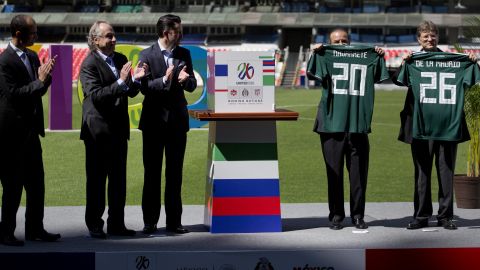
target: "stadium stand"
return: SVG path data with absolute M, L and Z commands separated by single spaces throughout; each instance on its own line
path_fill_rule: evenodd
M 74 8 L 74 12 L 85 13 L 98 13 L 100 11 L 100 7 L 97 5 L 78 5 Z
M 9 39 L 9 22 L 16 13 L 32 12 L 38 25 L 39 43 L 61 43 L 74 44 L 73 79 L 77 78 L 80 65 L 88 51 L 85 47 L 88 30 L 93 21 L 100 19 L 109 21 L 114 26 L 118 43 L 145 45 L 150 44 L 158 38 L 155 32 L 155 23 L 159 16 L 168 12 L 178 13 L 182 17 L 184 34 L 182 44 L 206 46 L 215 50 L 223 48 L 239 48 L 248 45 L 253 48 L 271 45 L 279 49 L 279 57 L 277 74 L 282 77 L 278 83 L 284 82 L 283 74 L 291 74 L 292 85 L 296 85 L 303 73 L 303 64 L 311 43 L 328 43 L 328 32 L 336 27 L 345 27 L 349 33 L 351 41 L 378 45 L 386 48 L 387 66 L 398 67 L 405 50 L 415 49 L 417 45 L 416 27 L 421 20 L 433 20 L 440 28 L 440 44 L 450 45 L 459 42 L 479 48 L 480 37 L 464 37 L 468 28 L 466 24 L 471 15 L 480 16 L 480 0 L 451 0 L 447 1 L 435 0 L 391 0 L 387 1 L 373 0 L 78 0 L 74 1 L 58 0 L 11 0 L 2 2 L 0 17 L 0 39 L 5 44 Z
M 43 9 L 42 8 L 42 12 L 47 13 L 61 13 L 72 12 L 73 8 L 71 5 L 45 5 Z
M 117 13 L 137 13 L 142 12 L 143 9 L 141 5 L 117 5 L 113 6 L 112 12 Z
M 207 41 L 207 35 L 205 34 L 187 34 L 183 36 L 182 41 L 183 44 L 194 45 L 205 45 Z

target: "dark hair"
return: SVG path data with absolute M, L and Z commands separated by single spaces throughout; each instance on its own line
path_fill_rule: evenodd
M 160 38 L 164 37 L 163 36 L 163 32 L 175 28 L 175 25 L 181 23 L 181 18 L 178 16 L 171 14 L 166 14 L 168 15 L 161 16 L 158 20 L 156 26 L 157 33 Z
M 35 24 L 35 22 L 31 16 L 20 14 L 22 15 L 17 15 L 12 18 L 10 25 L 10 29 L 12 37 L 14 37 L 15 36 L 17 31 L 21 32 L 24 35 L 29 34 L 30 30 L 29 19 L 31 19 Z

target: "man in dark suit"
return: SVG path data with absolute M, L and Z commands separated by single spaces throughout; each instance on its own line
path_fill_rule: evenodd
M 139 91 L 140 83 L 135 81 L 144 77 L 148 67 L 139 63 L 135 69 L 132 81 L 131 73 L 132 65 L 123 54 L 115 52 L 116 38 L 112 27 L 107 21 L 97 21 L 91 27 L 88 38 L 88 44 L 91 51 L 82 64 L 80 75 L 84 95 L 81 133 L 80 137 L 84 141 L 86 152 L 86 175 L 87 179 L 85 220 L 90 234 L 93 238 L 105 239 L 106 235 L 103 229 L 104 222 L 102 218 L 105 208 L 105 185 L 108 176 L 108 205 L 107 234 L 121 236 L 135 236 L 135 231 L 126 228 L 124 222 L 124 209 L 126 198 L 126 178 L 127 146 L 130 133 L 127 98 L 136 96 Z
M 343 103 L 336 103 L 332 101 L 341 98 L 342 94 L 335 93 L 329 85 L 334 86 L 329 80 L 328 83 L 323 82 L 324 92 L 319 106 L 317 115 L 314 126 L 314 131 L 320 135 L 321 147 L 326 167 L 327 174 L 328 194 L 330 229 L 335 230 L 340 230 L 344 228 L 342 223 L 345 217 L 343 177 L 344 173 L 344 163 L 346 166 L 349 174 L 350 194 L 350 214 L 352 224 L 358 229 L 367 229 L 368 225 L 364 220 L 365 213 L 367 178 L 368 180 L 369 157 L 370 148 L 368 134 L 371 130 L 358 130 L 354 132 L 349 131 L 348 125 L 346 130 L 327 128 L 332 122 L 341 121 L 341 118 L 337 118 L 340 112 L 353 109 L 339 105 Z M 332 45 L 350 45 L 349 36 L 346 29 L 338 28 L 331 31 L 329 35 L 329 43 Z M 378 74 L 370 73 L 364 77 L 365 81 L 371 81 L 376 83 L 387 78 L 385 76 L 381 76 L 382 72 L 378 72 Z M 358 109 L 354 109 L 355 113 L 358 115 L 355 120 L 348 120 L 350 125 L 356 121 L 365 119 L 363 113 Z M 320 53 L 325 47 L 321 44 L 317 44 L 312 48 Z M 383 49 L 379 47 L 375 47 L 375 51 L 379 56 L 383 57 L 384 53 Z M 315 76 L 309 70 L 309 75 L 315 80 Z M 337 75 L 328 74 L 332 78 L 340 76 L 335 73 Z M 379 64 L 375 69 L 382 70 Z M 374 89 L 367 89 L 372 94 Z M 322 111 L 329 111 L 323 115 Z M 350 84 L 354 84 L 353 80 Z M 370 110 L 374 110 L 371 106 Z
M 33 45 L 37 37 L 37 29 L 36 24 L 32 17 L 25 15 L 17 15 L 11 21 L 10 27 L 12 36 L 12 40 L 0 57 L 0 179 L 3 187 L 2 206 L 2 219 L 0 231 L 0 242 L 6 245 L 21 246 L 25 243 L 14 236 L 16 225 L 16 215 L 21 199 L 23 187 L 26 191 L 27 205 L 26 204 L 25 236 L 26 240 L 56 241 L 60 238 L 59 234 L 48 233 L 43 227 L 44 207 L 44 174 L 41 143 L 38 136 L 45 136 L 43 113 L 42 96 L 46 93 L 51 82 L 51 75 L 55 62 L 54 56 L 44 64 L 41 64 L 36 53 L 26 47 Z
M 145 226 L 142 232 L 149 234 L 157 231 L 157 223 L 160 215 L 161 201 L 161 180 L 163 155 L 165 151 L 166 164 L 165 175 L 166 180 L 165 191 L 166 230 L 175 233 L 188 233 L 181 223 L 182 205 L 181 196 L 182 174 L 187 135 L 189 127 L 187 104 L 183 90 L 191 92 L 195 90 L 197 84 L 194 76 L 190 51 L 178 45 L 182 35 L 181 19 L 177 16 L 169 14 L 159 18 L 156 27 L 159 38 L 157 42 L 140 53 L 140 61 L 148 64 L 151 74 L 148 78 L 148 85 L 142 84 L 141 90 L 144 95 L 143 107 L 138 129 L 142 129 L 143 143 L 144 183 L 142 202 L 143 218 Z

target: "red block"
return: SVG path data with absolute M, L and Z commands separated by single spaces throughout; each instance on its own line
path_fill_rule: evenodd
M 229 198 L 221 197 L 214 197 L 212 205 L 212 216 L 230 216 L 253 215 L 280 215 L 280 197 L 227 197 Z
M 366 270 L 393 270 L 420 269 L 451 270 L 455 269 L 468 270 L 480 269 L 479 263 L 480 253 L 480 248 L 421 248 L 417 249 L 366 249 Z

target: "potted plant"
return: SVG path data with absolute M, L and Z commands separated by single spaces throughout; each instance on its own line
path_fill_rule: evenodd
M 480 85 L 476 84 L 467 91 L 465 95 L 465 103 L 464 108 L 467 124 L 471 138 L 468 145 L 467 170 L 467 175 L 455 175 L 454 180 L 454 185 L 456 196 L 457 208 L 466 208 L 471 209 L 476 208 L 480 208 Z
M 468 129 L 470 133 L 471 139 L 468 146 L 467 169 L 467 175 L 455 175 L 454 180 L 454 188 L 455 190 L 457 207 L 460 208 L 475 209 L 480 208 L 480 85 L 476 84 L 469 89 L 465 94 L 465 101 L 464 108 Z M 468 30 L 467 35 L 471 37 L 480 37 L 480 17 L 470 17 L 467 22 L 472 26 Z M 463 50 L 458 44 L 456 48 L 458 52 L 463 52 Z

